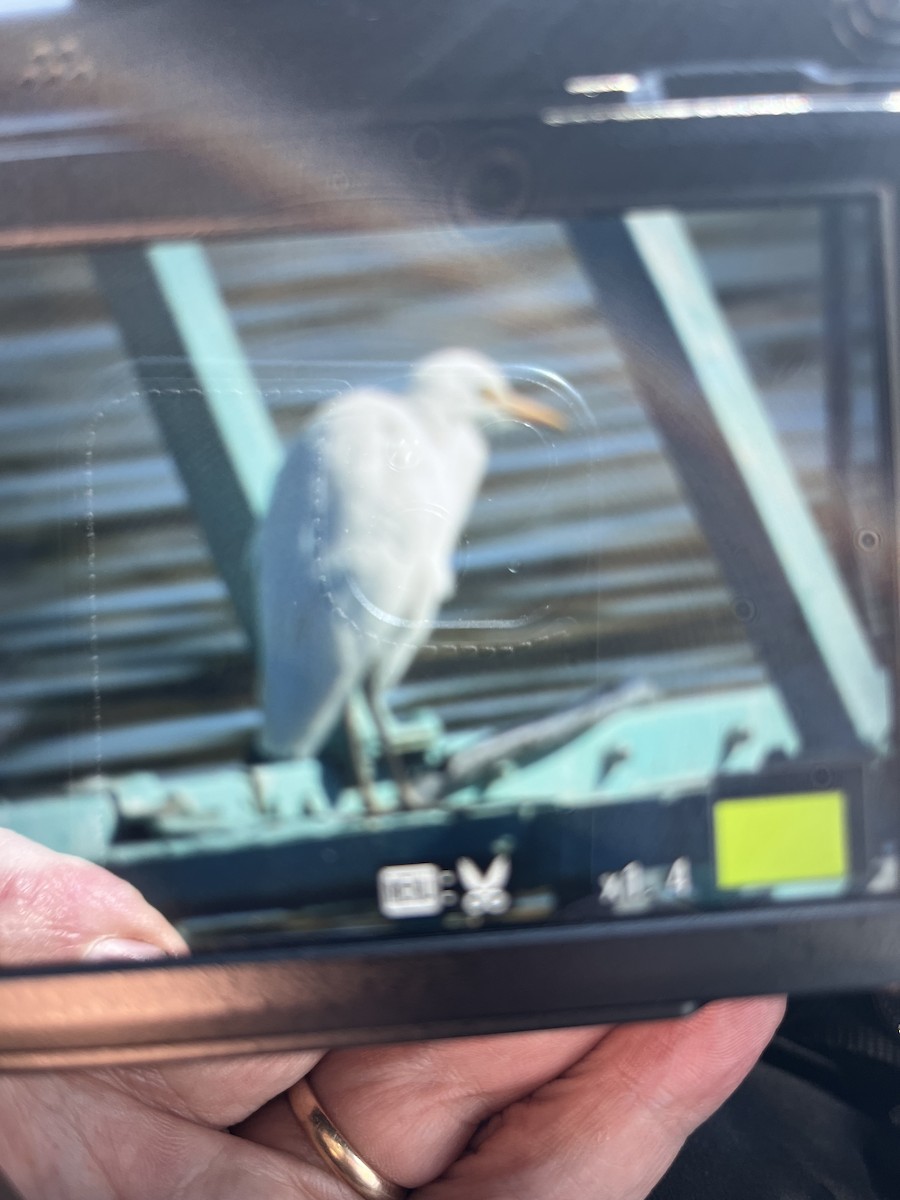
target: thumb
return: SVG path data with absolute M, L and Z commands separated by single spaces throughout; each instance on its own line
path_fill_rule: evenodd
M 188 953 L 186 944 L 173 927 L 132 886 L 101 867 L 72 856 L 51 851 L 11 831 L 0 829 L 0 967 L 66 961 L 98 961 L 121 959 L 147 959 Z

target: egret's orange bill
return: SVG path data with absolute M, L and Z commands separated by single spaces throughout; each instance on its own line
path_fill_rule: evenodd
M 499 403 L 501 411 L 517 418 L 562 431 L 568 427 L 568 422 L 564 414 L 549 406 L 516 392 L 508 392 Z

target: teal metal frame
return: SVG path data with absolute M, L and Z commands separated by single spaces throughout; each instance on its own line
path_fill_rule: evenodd
M 885 746 L 892 721 L 888 674 L 877 661 L 859 615 L 804 498 L 738 346 L 726 322 L 682 219 L 668 211 L 570 222 L 570 239 L 592 284 L 604 318 L 622 350 L 640 396 L 661 436 L 735 599 L 735 617 L 743 623 L 776 687 L 781 691 L 807 754 L 832 755 Z
M 258 520 L 264 514 L 283 454 L 280 438 L 263 400 L 203 247 L 191 244 L 177 243 L 139 248 L 94 251 L 92 258 L 94 270 L 133 362 L 140 385 L 190 495 L 192 507 L 228 591 L 237 616 L 252 644 L 256 636 L 252 548 Z

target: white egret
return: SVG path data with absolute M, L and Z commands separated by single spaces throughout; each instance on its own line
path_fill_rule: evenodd
M 498 367 L 485 356 L 466 350 L 445 350 L 423 359 L 413 367 L 410 392 L 403 396 L 376 389 L 355 390 L 327 401 L 290 449 L 278 477 L 260 535 L 260 612 L 263 667 L 264 747 L 269 754 L 285 757 L 317 754 L 358 688 L 365 690 L 378 720 L 378 698 L 403 677 L 455 586 L 454 553 L 484 477 L 489 456 L 484 426 L 501 414 L 562 429 L 565 423 L 557 411 L 515 393 Z

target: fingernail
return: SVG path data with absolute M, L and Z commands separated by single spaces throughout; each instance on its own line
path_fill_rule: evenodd
M 153 944 L 137 940 L 114 938 L 104 938 L 93 944 L 85 953 L 83 957 L 85 961 L 97 962 L 118 960 L 133 961 L 161 959 L 168 957 L 165 951 Z

